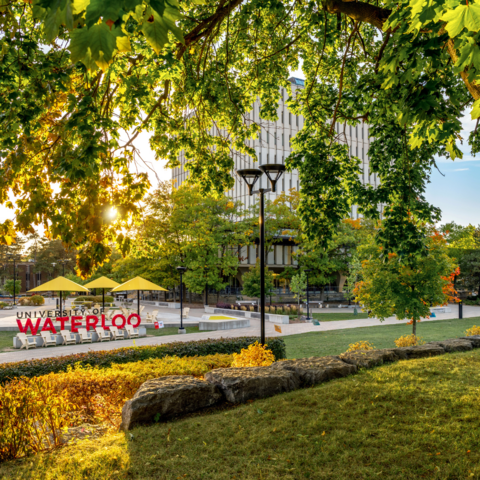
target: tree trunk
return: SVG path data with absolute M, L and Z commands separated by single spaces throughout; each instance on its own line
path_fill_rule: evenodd
M 416 323 L 417 323 L 415 319 L 413 320 L 412 331 L 413 335 L 417 336 L 416 335 Z

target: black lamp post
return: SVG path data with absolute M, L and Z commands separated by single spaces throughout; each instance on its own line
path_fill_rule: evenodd
M 285 166 L 281 164 L 267 164 L 259 166 L 259 169 L 240 169 L 235 172 L 244 180 L 248 187 L 249 191 L 249 195 L 259 194 L 259 213 L 260 257 L 260 310 L 261 332 L 261 344 L 265 345 L 265 236 L 264 213 L 264 197 L 265 193 L 276 191 L 276 184 L 285 170 Z M 270 189 L 260 188 L 254 192 L 253 189 L 256 183 L 261 177 L 264 172 L 272 185 Z
M 307 302 L 306 300 L 307 306 L 307 316 L 306 321 L 309 322 L 312 320 L 309 315 L 309 272 L 313 271 L 311 270 L 313 269 L 306 269 L 304 270 L 306 273 L 306 290 Z
M 180 327 L 178 331 L 179 334 L 185 334 L 186 332 L 185 328 L 183 326 L 183 278 L 182 280 L 183 275 L 187 269 L 185 268 L 187 267 L 179 266 L 176 268 L 180 275 L 180 307 L 181 313 L 180 318 L 181 322 L 180 323 Z
M 13 261 L 13 306 L 15 306 L 16 292 L 16 276 L 17 278 L 16 271 L 16 258 L 15 254 L 9 253 L 7 253 L 7 256 L 11 257 Z
M 62 276 L 65 276 L 65 263 L 69 260 L 63 259 L 62 260 L 61 258 L 60 263 L 62 263 Z

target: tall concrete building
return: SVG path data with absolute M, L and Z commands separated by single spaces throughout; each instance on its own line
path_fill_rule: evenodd
M 286 103 L 291 93 L 304 88 L 304 80 L 291 77 L 290 80 L 292 92 L 288 92 L 282 86 L 278 110 L 278 121 L 272 122 L 260 118 L 260 100 L 256 100 L 246 117 L 246 121 L 258 123 L 262 129 L 258 139 L 248 141 L 248 145 L 255 149 L 257 156 L 258 162 L 254 161 L 252 157 L 236 152 L 233 155 L 235 169 L 256 168 L 260 165 L 268 163 L 284 163 L 291 151 L 291 140 L 304 125 L 304 117 L 293 115 L 288 109 Z M 375 174 L 370 175 L 369 164 L 367 153 L 370 143 L 367 124 L 362 123 L 354 127 L 337 123 L 334 128 L 340 136 L 340 140 L 348 144 L 350 155 L 354 155 L 361 159 L 363 166 L 363 171 L 360 175 L 362 182 L 377 185 L 378 180 Z M 290 239 L 285 239 L 274 246 L 273 250 L 267 253 L 267 263 L 272 270 L 279 273 L 287 266 L 297 263 L 292 255 L 297 248 L 294 242 Z M 239 247 L 239 254 L 241 265 L 238 278 L 231 283 L 232 290 L 241 284 L 241 275 L 247 270 L 249 266 L 254 265 L 259 252 L 256 245 L 247 247 Z M 234 200 L 241 201 L 247 208 L 259 200 L 257 195 L 249 196 L 247 185 L 232 172 L 235 182 L 234 186 L 227 194 Z M 267 198 L 273 199 L 283 191 L 288 191 L 293 188 L 300 191 L 301 187 L 297 170 L 283 173 L 281 180 L 277 184 L 276 193 L 268 193 Z M 185 169 L 186 158 L 183 152 L 179 156 L 181 166 L 172 170 L 172 177 L 178 188 L 186 179 L 189 173 Z M 261 183 L 254 188 L 270 188 L 266 175 L 261 177 Z M 279 280 L 277 285 L 278 293 L 289 289 L 284 281 Z M 357 209 L 354 205 L 350 216 L 355 219 L 359 217 Z M 343 285 L 344 277 L 339 276 L 337 286 Z M 212 126 L 211 134 L 216 135 Z
M 281 95 L 278 107 L 278 121 L 272 122 L 260 118 L 260 100 L 256 100 L 246 117 L 246 121 L 259 123 L 261 130 L 259 138 L 248 141 L 248 145 L 256 150 L 258 163 L 252 157 L 237 152 L 233 154 L 235 169 L 253 168 L 266 163 L 285 163 L 285 159 L 291 152 L 291 140 L 304 125 L 304 117 L 295 115 L 288 111 L 286 102 L 290 94 L 281 86 Z M 363 164 L 362 182 L 377 185 L 378 180 L 375 174 L 370 175 L 369 164 L 367 153 L 370 143 L 367 124 L 362 123 L 354 127 L 337 123 L 334 128 L 340 135 L 341 140 L 348 144 L 350 153 L 360 158 Z M 235 183 L 232 189 L 227 193 L 232 199 L 241 201 L 246 207 L 257 201 L 257 196 L 248 196 L 248 189 L 244 182 L 234 175 Z M 272 199 L 282 191 L 287 191 L 293 188 L 301 189 L 297 170 L 283 173 L 282 178 L 277 186 L 277 192 L 268 194 L 268 198 Z M 184 168 L 186 161 L 183 151 L 179 157 L 181 166 L 173 169 L 172 176 L 178 188 L 186 179 L 189 173 Z M 293 77 L 288 80 L 292 85 L 291 89 L 294 95 L 296 90 L 304 88 L 304 81 Z M 258 187 L 268 188 L 267 180 L 264 175 Z M 358 218 L 357 208 L 353 206 L 351 214 L 352 218 Z M 212 127 L 211 135 L 215 134 Z

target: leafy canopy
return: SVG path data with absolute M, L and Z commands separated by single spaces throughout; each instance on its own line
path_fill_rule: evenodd
M 475 119 L 480 117 L 479 3 L 460 0 L 390 0 L 350 2 L 339 0 L 218 0 L 213 2 L 164 0 L 13 0 L 0 7 L 0 201 L 16 210 L 15 222 L 0 224 L 0 242 L 11 243 L 17 231 L 29 233 L 35 224 L 43 224 L 49 236 L 78 249 L 77 269 L 84 275 L 107 258 L 115 241 L 121 254 L 130 250 L 131 238 L 124 229 L 140 219 L 140 203 L 150 187 L 146 174 L 133 173 L 138 158 L 135 140 L 142 131 L 151 131 L 151 148 L 172 167 L 179 166 L 178 153 L 184 150 L 191 181 L 200 183 L 205 191 L 220 192 L 232 187 L 233 149 L 241 155 L 256 156 L 250 140 L 258 136 L 259 122 L 249 113 L 256 97 L 260 98 L 262 119 L 272 121 L 278 118 L 279 88 L 286 90 L 289 111 L 305 116 L 305 126 L 292 141 L 294 150 L 287 160 L 287 168 L 298 168 L 302 191 L 298 209 L 306 236 L 320 244 L 327 242 L 341 219 L 349 215 L 352 203 L 365 215 L 378 219 L 380 205 L 384 205 L 385 220 L 378 237 L 386 252 L 397 252 L 403 262 L 425 253 L 425 239 L 420 225 L 438 220 L 439 210 L 425 201 L 424 192 L 437 155 L 460 157 L 461 128 L 460 119 L 466 108 Z M 362 172 L 361 159 L 349 156 L 344 127 L 362 122 L 370 124 L 370 171 Z M 287 79 L 301 64 L 306 86 L 294 94 Z M 375 173 L 382 181 L 378 188 L 360 183 L 360 176 Z M 474 154 L 480 147 L 480 136 L 475 128 L 469 139 Z

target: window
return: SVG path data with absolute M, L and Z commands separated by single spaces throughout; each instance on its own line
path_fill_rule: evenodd
M 277 143 L 277 136 L 275 131 L 274 138 L 274 144 L 276 147 Z
M 259 136 L 259 140 L 261 143 L 262 139 L 262 132 L 260 129 Z
M 260 151 L 259 156 L 259 160 L 261 164 L 262 161 L 262 154 Z
M 356 155 L 354 156 L 358 157 L 358 144 L 356 147 Z
M 291 135 L 289 135 L 289 141 L 288 145 L 290 148 L 291 140 Z
M 350 137 L 352 137 L 352 126 L 350 125 L 349 127 Z
M 364 137 L 364 127 L 363 122 L 361 125 L 362 139 L 363 141 Z
M 289 125 L 291 125 L 291 112 L 289 112 Z
M 268 131 L 266 136 L 267 138 L 267 144 L 269 144 L 269 137 L 270 137 L 268 133 Z
M 284 135 L 282 132 L 282 148 L 284 145 Z
M 275 153 L 274 158 L 274 163 L 278 162 L 277 161 L 277 156 Z
M 296 125 L 298 128 L 299 124 L 299 118 L 300 117 L 296 116 Z
M 283 109 L 281 115 L 281 121 L 283 125 L 284 122 L 284 114 Z
M 269 155 L 267 152 L 267 164 L 269 161 Z

